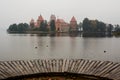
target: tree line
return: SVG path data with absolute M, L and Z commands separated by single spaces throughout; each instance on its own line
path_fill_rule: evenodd
M 42 21 L 39 26 L 40 27 L 35 27 L 34 25 L 30 26 L 29 24 L 25 23 L 21 23 L 17 24 L 15 23 L 9 26 L 9 29 L 8 27 L 7 31 L 12 33 L 13 32 L 19 32 L 17 33 L 22 32 L 31 31 L 35 31 L 48 32 L 49 30 L 48 25 L 46 20 L 44 21 Z M 55 32 L 56 28 L 54 19 L 53 21 L 52 19 L 50 22 L 50 30 L 51 32 Z
M 84 30 L 82 30 L 84 34 L 85 32 L 87 35 L 93 34 L 92 35 L 96 34 L 101 35 L 106 35 L 106 32 L 108 35 L 112 35 L 110 34 L 115 35 L 120 35 L 120 25 L 116 24 L 117 25 L 107 24 L 101 21 L 97 20 L 90 20 L 87 18 L 85 18 L 82 23 L 78 24 L 80 25 L 78 26 Z M 88 33 L 89 34 L 87 34 L 87 33 Z
M 13 32 L 24 32 L 29 30 L 29 25 L 26 23 L 19 23 L 18 26 L 15 22 L 14 24 L 10 25 L 8 29 L 8 31 Z
M 120 35 L 120 25 L 116 24 L 118 25 L 107 24 L 101 21 L 97 20 L 91 20 L 87 18 L 85 18 L 82 23 L 81 23 L 78 25 L 78 29 L 80 29 L 81 29 L 82 32 L 89 33 L 103 33 L 108 32 L 109 33 L 113 33 L 113 32 L 117 34 L 119 33 Z M 39 27 L 34 27 L 34 25 L 32 26 L 28 25 L 30 24 L 24 23 L 20 23 L 17 25 L 18 24 L 13 24 L 9 26 L 8 31 L 11 32 L 23 32 L 30 31 L 34 31 L 49 32 L 47 31 L 55 32 L 56 30 L 55 21 L 53 20 L 51 20 L 49 26 L 50 26 L 50 30 L 48 27 L 48 23 L 46 20 L 41 22 Z M 78 31 L 80 30 L 77 30 L 76 32 Z

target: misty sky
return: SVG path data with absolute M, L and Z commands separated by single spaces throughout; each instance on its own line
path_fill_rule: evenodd
M 49 18 L 51 14 L 55 14 L 57 17 L 62 18 L 67 22 L 69 22 L 72 16 L 75 16 L 78 21 L 78 23 L 84 19 L 86 17 L 90 18 L 91 19 L 97 19 L 104 22 L 109 23 L 116 24 L 120 24 L 120 0 L 0 0 L 0 27 L 7 27 L 11 24 L 16 23 L 27 22 L 28 24 L 31 18 L 37 19 L 37 17 L 41 14 L 45 19 L 49 20 Z

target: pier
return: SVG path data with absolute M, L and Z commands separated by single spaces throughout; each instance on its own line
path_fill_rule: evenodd
M 63 73 L 64 75 L 68 75 L 69 73 L 69 75 L 73 74 L 73 75 L 77 74 L 75 75 L 92 76 L 102 78 L 102 80 L 110 80 L 108 79 L 116 80 L 120 80 L 120 63 L 116 62 L 106 61 L 87 60 L 81 59 L 43 59 L 45 60 L 41 59 L 38 59 L 34 60 L 25 60 L 9 61 L 0 61 L 0 80 L 6 80 L 12 78 L 23 76 L 23 77 L 31 75 L 43 75 L 43 74 L 47 76 L 47 73 L 54 75 L 54 74 L 59 75 L 61 75 Z M 94 80 L 96 80 L 95 78 Z M 99 80 L 101 80 L 100 78 Z

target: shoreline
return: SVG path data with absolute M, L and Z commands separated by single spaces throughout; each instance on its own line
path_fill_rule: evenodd
M 50 32 L 36 31 L 26 31 L 22 32 L 16 31 L 7 31 L 8 34 L 38 34 L 39 35 L 40 34 L 42 36 L 69 36 L 78 37 L 76 36 L 85 37 L 120 37 L 120 32 L 110 32 L 112 33 L 106 32 L 87 32 L 79 31 L 65 32 L 56 32 L 48 31 Z

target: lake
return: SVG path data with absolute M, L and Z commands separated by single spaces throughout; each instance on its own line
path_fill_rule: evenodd
M 0 39 L 0 61 L 18 60 L 22 60 L 39 59 L 49 59 L 53 58 L 58 59 L 62 58 L 69 59 L 85 59 L 96 60 L 107 61 L 120 62 L 120 38 L 114 37 L 83 37 L 77 36 L 79 37 L 63 36 L 43 36 L 35 34 L 7 34 L 5 30 L 1 30 Z

